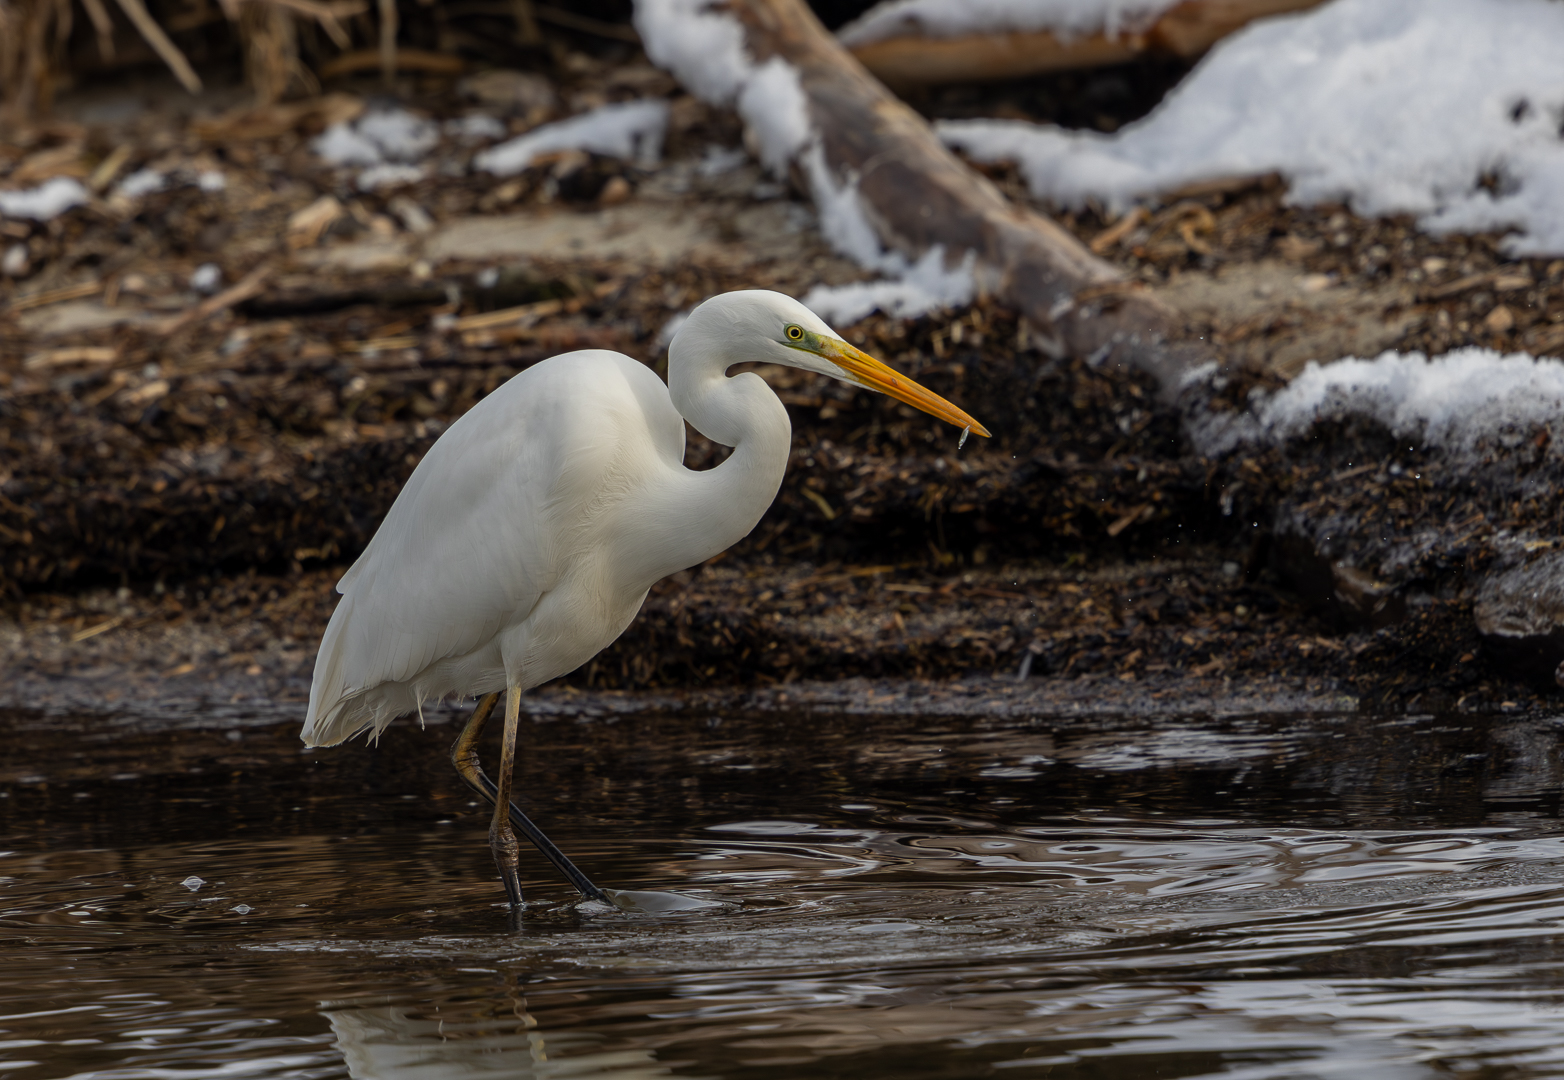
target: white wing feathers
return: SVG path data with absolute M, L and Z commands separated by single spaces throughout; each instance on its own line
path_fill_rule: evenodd
M 582 492 L 597 492 L 625 442 L 626 412 L 639 415 L 640 439 L 663 445 L 669 433 L 646 431 L 648 418 L 666 425 L 677 416 L 662 389 L 664 417 L 646 418 L 646 380 L 662 385 L 645 366 L 617 354 L 594 351 L 557 356 L 514 377 L 452 425 L 419 464 L 366 550 L 336 586 L 343 597 L 330 621 L 318 654 L 303 738 L 310 745 L 332 745 L 370 727 L 376 732 L 430 698 L 485 692 L 504 686 L 505 672 L 496 637 L 523 622 L 565 572 L 578 524 L 574 519 Z

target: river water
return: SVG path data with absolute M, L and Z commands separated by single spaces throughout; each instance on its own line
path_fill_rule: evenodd
M 599 885 L 675 891 L 707 903 L 664 915 L 625 914 L 578 902 L 535 852 L 525 854 L 526 919 L 511 930 L 486 845 L 487 815 L 460 786 L 444 757 L 455 723 L 397 724 L 378 743 L 304 752 L 284 711 L 160 717 L 0 715 L 0 1078 L 771 1078 L 1564 1077 L 1564 860 L 1558 718 L 1535 715 L 1319 715 L 966 718 L 606 713 L 525 724 L 521 801 Z

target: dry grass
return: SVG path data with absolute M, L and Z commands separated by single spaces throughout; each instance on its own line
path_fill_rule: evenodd
M 246 78 L 259 105 L 271 104 L 291 94 L 320 92 L 318 73 L 335 62 L 362 54 L 373 55 L 388 81 L 407 63 L 395 0 L 215 0 L 114 0 L 114 12 L 105 0 L 0 0 L 0 115 L 23 119 L 47 113 L 55 93 L 87 69 L 103 70 L 158 58 L 193 95 L 203 89 L 200 77 L 176 39 L 198 29 L 219 40 L 227 33 L 243 59 Z M 518 42 L 537 36 L 533 7 L 527 0 L 516 0 L 510 5 Z M 453 55 L 450 68 L 461 68 Z
M 73 22 L 72 0 L 0 0 L 0 106 L 24 114 L 47 108 L 52 100 L 56 72 L 63 57 Z

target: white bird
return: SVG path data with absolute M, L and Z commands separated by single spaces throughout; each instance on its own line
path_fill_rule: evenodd
M 310 746 L 333 745 L 366 730 L 377 736 L 392 720 L 448 695 L 486 695 L 452 748 L 452 760 L 468 785 L 495 804 L 489 840 L 514 913 L 521 905 L 515 824 L 588 896 L 608 900 L 509 802 L 521 693 L 583 665 L 625 631 L 657 580 L 707 560 L 750 533 L 772 502 L 784 477 L 792 430 L 785 407 L 759 374 L 726 372 L 744 361 L 792 366 L 872 388 L 981 436 L 990 433 L 963 411 L 849 344 L 804 305 L 775 291 L 728 292 L 705 301 L 691 313 L 670 343 L 667 387 L 648 366 L 615 351 L 583 350 L 552 357 L 517 374 L 452 424 L 417 466 L 366 549 L 336 585 L 341 596 L 318 651 L 303 740 Z M 498 785 L 483 775 L 474 747 L 502 689 L 508 691 Z M 695 472 L 684 465 L 684 421 L 734 452 L 716 468 Z

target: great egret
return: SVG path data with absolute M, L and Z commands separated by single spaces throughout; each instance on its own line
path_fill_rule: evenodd
M 616 639 L 632 621 L 655 581 L 719 553 L 752 531 L 780 488 L 791 444 L 790 418 L 774 391 L 755 373 L 725 374 L 743 361 L 791 366 L 872 388 L 982 437 L 990 433 L 963 411 L 849 344 L 804 305 L 775 291 L 728 292 L 707 300 L 690 314 L 669 345 L 668 386 L 642 363 L 614 351 L 584 350 L 549 358 L 517 374 L 450 426 L 417 466 L 366 549 L 336 585 L 341 596 L 319 648 L 302 739 L 311 746 L 333 745 L 366 730 L 378 735 L 393 719 L 450 694 L 485 695 L 451 750 L 453 763 L 467 784 L 494 805 L 489 841 L 514 914 L 521 904 L 515 824 L 589 898 L 608 900 L 510 801 L 521 692 L 574 670 Z M 498 785 L 484 776 L 474 747 L 502 689 L 508 690 Z M 725 463 L 702 472 L 683 466 L 685 419 L 711 440 L 735 448 Z

